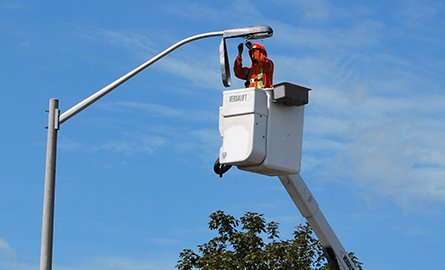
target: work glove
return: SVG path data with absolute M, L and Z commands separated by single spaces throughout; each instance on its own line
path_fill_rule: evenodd
M 238 55 L 241 56 L 243 51 L 243 45 L 244 47 L 243 43 L 240 43 L 238 46 Z

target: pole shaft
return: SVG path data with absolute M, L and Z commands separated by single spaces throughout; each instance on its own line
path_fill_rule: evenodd
M 53 235 L 54 213 L 55 183 L 56 163 L 57 138 L 59 123 L 58 125 L 59 111 L 58 109 L 59 103 L 58 99 L 50 99 L 48 120 L 47 147 L 46 155 L 45 178 L 44 203 L 43 209 L 42 224 L 41 255 L 40 262 L 40 270 L 51 270 L 52 268 Z

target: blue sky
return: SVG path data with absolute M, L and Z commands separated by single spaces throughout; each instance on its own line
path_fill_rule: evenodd
M 312 88 L 305 116 L 302 175 L 346 249 L 354 251 L 368 270 L 437 268 L 443 251 L 445 215 L 445 129 L 444 120 L 445 22 L 443 1 L 345 1 L 301 0 L 244 1 L 68 1 L 5 1 L 0 2 L 0 71 L 1 95 L 0 118 L 2 123 L 0 161 L 0 270 L 34 270 L 39 268 L 41 225 L 43 198 L 47 110 L 49 98 L 59 98 L 62 112 L 179 40 L 200 33 L 261 24 L 271 25 L 275 36 L 262 41 L 275 65 L 275 83 L 288 81 Z M 207 228 L 208 214 L 220 209 L 239 217 L 246 211 L 264 212 L 266 219 L 279 221 L 282 239 L 288 239 L 296 225 L 304 221 L 277 178 L 258 175 L 232 169 L 221 181 L 211 170 L 220 146 L 217 117 L 223 89 L 219 73 L 218 38 L 209 38 L 188 44 L 164 58 L 88 109 L 63 124 L 59 132 L 54 249 L 54 269 L 67 270 L 156 270 L 174 269 L 180 251 L 204 242 L 214 236 Z M 239 40 L 228 40 L 229 56 L 233 62 Z M 233 79 L 233 89 L 242 87 L 243 82 Z

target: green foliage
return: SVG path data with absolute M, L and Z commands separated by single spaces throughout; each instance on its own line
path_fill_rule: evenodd
M 190 270 L 194 269 L 209 270 L 278 270 L 301 269 L 322 270 L 329 269 L 319 240 L 315 238 L 311 228 L 308 224 L 297 226 L 292 240 L 280 240 L 278 224 L 273 221 L 267 223 L 262 214 L 247 212 L 239 220 L 221 211 L 216 211 L 210 215 L 209 229 L 218 231 L 218 235 L 206 243 L 198 245 L 198 254 L 190 249 L 183 250 L 180 254 L 180 259 L 175 267 L 179 270 Z M 362 269 L 356 258 L 352 255 L 359 269 Z M 262 239 L 267 236 L 267 243 Z

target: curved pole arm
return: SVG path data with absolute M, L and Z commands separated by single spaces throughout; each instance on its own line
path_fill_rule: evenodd
M 192 41 L 208 37 L 219 36 L 223 36 L 225 31 L 220 31 L 218 32 L 211 32 L 195 35 L 182 40 L 174 44 L 157 55 L 152 58 L 113 82 L 103 88 L 82 101 L 72 107 L 65 112 L 61 114 L 59 120 L 59 124 L 61 124 L 83 110 L 88 107 L 101 98 L 125 82 L 140 72 L 166 55 L 179 47 Z

